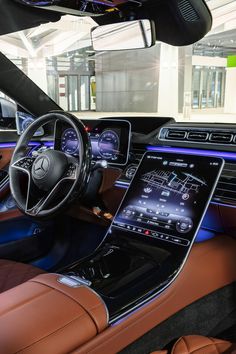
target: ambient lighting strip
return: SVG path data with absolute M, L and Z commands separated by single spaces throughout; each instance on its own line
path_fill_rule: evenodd
M 31 147 L 44 146 L 50 147 L 53 146 L 54 143 L 52 142 L 30 142 L 28 145 Z M 14 148 L 16 147 L 16 143 L 11 143 L 8 142 L 4 143 L 0 143 L 0 149 L 10 148 Z
M 163 146 L 147 146 L 146 149 L 147 151 L 158 152 L 167 152 L 183 154 L 196 155 L 205 156 L 209 156 L 220 157 L 225 159 L 236 160 L 236 153 L 226 152 L 223 151 L 207 150 L 196 149 L 188 148 L 169 147 Z

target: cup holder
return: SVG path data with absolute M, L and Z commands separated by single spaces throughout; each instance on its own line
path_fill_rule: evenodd
M 77 275 L 91 282 L 91 285 L 94 290 L 99 292 L 108 297 L 114 297 L 121 294 L 124 291 L 131 287 L 152 271 L 156 270 L 159 266 L 158 262 L 154 261 L 152 257 L 142 252 L 132 249 L 109 244 L 103 247 L 101 251 L 96 254 L 93 258 L 71 267 L 67 272 L 71 274 Z

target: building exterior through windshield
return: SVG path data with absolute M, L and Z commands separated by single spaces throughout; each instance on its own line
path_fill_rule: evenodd
M 0 37 L 0 43 L 1 51 L 32 79 L 42 89 L 65 110 L 89 117 L 97 117 L 111 114 L 135 114 L 173 117 L 180 120 L 235 122 L 236 102 L 234 95 L 236 87 L 236 2 L 231 0 L 209 0 L 207 3 L 213 14 L 213 26 L 211 32 L 199 42 L 187 47 L 174 47 L 163 43 L 157 42 L 154 47 L 147 49 L 95 53 L 91 44 L 90 31 L 96 24 L 93 19 L 86 17 L 82 18 L 69 15 L 63 16 L 59 22 L 42 25 L 38 27 Z

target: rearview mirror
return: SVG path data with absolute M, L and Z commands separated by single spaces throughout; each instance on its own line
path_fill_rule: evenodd
M 134 49 L 149 48 L 155 44 L 155 32 L 154 25 L 151 21 L 147 20 L 135 20 L 137 21 L 132 21 L 99 26 L 92 29 L 91 34 L 92 42 L 94 50 L 99 51 L 108 51 L 121 50 Z

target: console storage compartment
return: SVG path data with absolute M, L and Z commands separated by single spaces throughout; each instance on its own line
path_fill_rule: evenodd
M 17 353 L 26 354 L 40 354 L 44 353 L 57 354 L 67 354 L 93 338 L 107 327 L 108 323 L 108 316 L 106 308 L 103 302 L 98 295 L 87 287 L 79 284 L 75 280 L 54 274 L 43 274 L 12 289 L 1 294 L 0 295 L 0 353 L 9 354 Z

